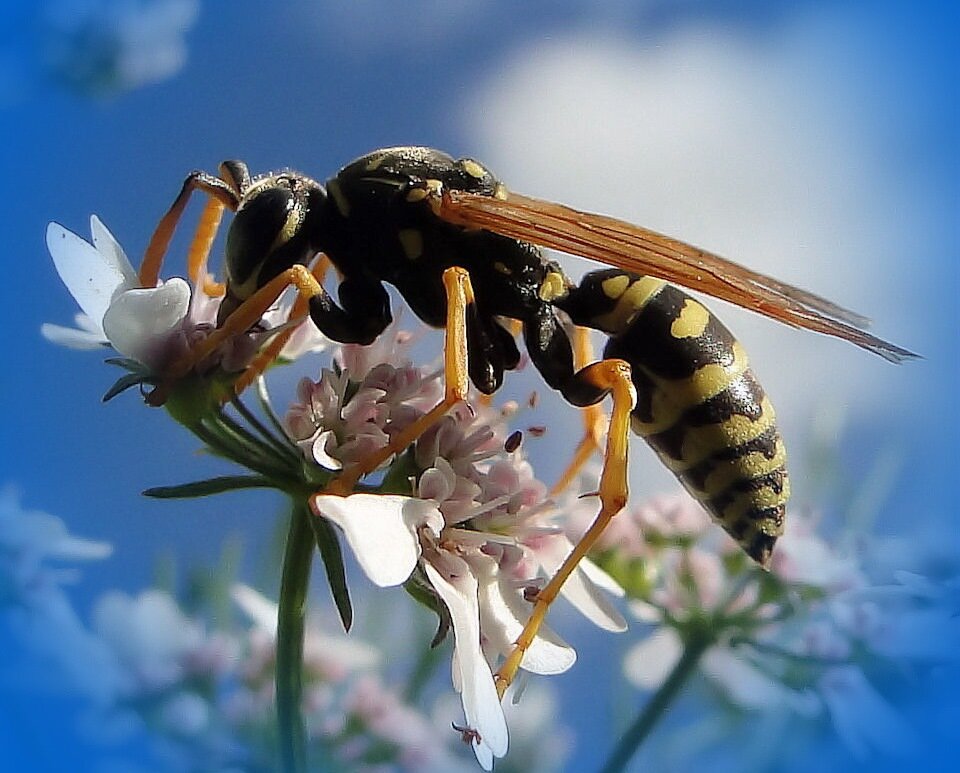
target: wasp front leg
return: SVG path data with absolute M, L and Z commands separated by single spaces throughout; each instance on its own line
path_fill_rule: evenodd
M 244 391 L 278 359 L 283 349 L 302 324 L 307 320 L 310 297 L 299 292 L 286 320 L 286 328 L 272 337 L 269 342 L 254 358 L 234 383 L 233 393 L 238 396 Z M 324 278 L 331 265 L 329 258 L 321 253 L 310 272 L 321 286 Z
M 198 342 L 166 368 L 166 379 L 147 396 L 147 402 L 155 406 L 163 405 L 178 380 L 185 376 L 232 338 L 244 334 L 256 325 L 267 311 L 287 288 L 293 286 L 299 294 L 311 300 L 326 293 L 318 281 L 305 266 L 297 264 L 276 276 L 239 305 L 210 335 Z

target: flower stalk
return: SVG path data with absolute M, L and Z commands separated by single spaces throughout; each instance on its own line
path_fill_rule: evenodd
M 618 773 L 626 769 L 627 765 L 658 723 L 665 715 L 669 708 L 689 679 L 695 672 L 702 656 L 716 641 L 715 634 L 708 626 L 690 628 L 690 636 L 685 640 L 682 654 L 666 678 L 622 736 L 602 769 L 602 773 Z
M 305 506 L 295 503 L 292 507 L 283 563 L 277 629 L 276 672 L 276 699 L 281 766 L 284 773 L 302 773 L 307 770 L 306 734 L 302 715 L 304 635 L 308 588 L 315 542 L 309 520 L 311 516 Z

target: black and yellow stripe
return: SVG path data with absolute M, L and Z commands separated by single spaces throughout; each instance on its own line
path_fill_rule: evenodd
M 620 358 L 630 363 L 638 400 L 631 418 L 634 431 L 643 437 L 684 486 L 757 562 L 767 566 L 776 538 L 783 533 L 785 506 L 789 496 L 785 449 L 776 426 L 774 409 L 751 370 L 746 353 L 727 328 L 701 304 L 677 288 L 662 281 L 613 269 L 589 273 L 563 306 L 576 323 L 606 332 L 611 337 L 603 352 L 605 358 Z

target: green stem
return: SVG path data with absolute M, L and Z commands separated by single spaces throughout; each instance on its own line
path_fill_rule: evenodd
M 302 683 L 304 628 L 307 593 L 315 542 L 309 521 L 310 514 L 301 504 L 293 504 L 284 558 L 279 604 L 276 663 L 276 699 L 281 768 L 286 773 L 302 773 L 307 770 L 306 740 L 302 712 Z
M 623 735 L 602 769 L 602 773 L 618 773 L 624 770 L 630 760 L 665 713 L 667 709 L 694 671 L 701 657 L 714 642 L 712 634 L 704 632 L 693 632 L 684 643 L 684 648 L 680 658 L 666 679 Z

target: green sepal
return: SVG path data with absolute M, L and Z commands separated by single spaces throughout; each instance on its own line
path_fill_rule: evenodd
M 445 639 L 452 625 L 452 621 L 448 608 L 430 584 L 419 564 L 403 586 L 409 595 L 415 600 L 434 612 L 438 617 L 438 628 L 430 644 L 431 649 L 439 646 Z
M 237 475 L 233 476 L 222 476 L 194 482 L 177 485 L 152 487 L 147 489 L 142 492 L 144 496 L 163 499 L 196 498 L 235 490 L 276 487 L 269 478 L 257 475 Z
M 119 378 L 107 391 L 101 399 L 105 403 L 132 387 L 144 384 L 150 384 L 154 383 L 146 376 L 140 373 L 131 372 Z
M 353 619 L 353 611 L 345 576 L 345 571 L 341 549 L 337 535 L 330 522 L 308 511 L 307 515 L 324 565 L 331 593 L 345 631 L 349 632 Z

